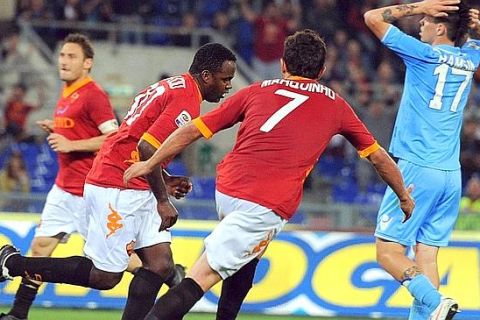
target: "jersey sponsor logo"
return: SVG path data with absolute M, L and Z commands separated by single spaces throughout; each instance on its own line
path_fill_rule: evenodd
M 54 128 L 65 128 L 67 129 L 72 128 L 75 126 L 75 122 L 73 119 L 66 117 L 55 117 L 54 120 Z
M 192 118 L 190 114 L 185 110 L 183 110 L 175 120 L 177 127 L 180 127 L 186 124 L 192 120 Z
M 117 211 L 115 211 L 112 207 L 110 203 L 109 205 L 109 209 L 111 212 L 107 217 L 107 227 L 110 232 L 107 234 L 106 238 L 110 237 L 112 235 L 118 230 L 124 227 L 123 226 L 122 222 L 121 224 L 122 218 Z

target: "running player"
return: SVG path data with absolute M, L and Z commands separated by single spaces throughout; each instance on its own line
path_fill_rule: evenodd
M 159 299 L 145 319 L 180 320 L 190 309 L 211 287 L 222 279 L 231 285 L 240 279 L 252 279 L 258 258 L 295 212 L 302 198 L 303 183 L 334 134 L 342 134 L 355 146 L 361 157 L 369 160 L 381 176 L 397 194 L 406 219 L 410 217 L 414 203 L 395 163 L 378 144 L 345 100 L 332 90 L 317 81 L 323 73 L 326 49 L 323 39 L 314 31 L 304 30 L 286 38 L 281 67 L 283 79 L 266 80 L 241 90 L 227 100 L 218 108 L 194 120 L 189 124 L 177 130 L 169 137 L 149 160 L 135 163 L 125 172 L 125 181 L 146 174 L 202 136 L 208 137 L 241 121 L 236 143 L 217 168 L 216 200 L 218 213 L 223 219 L 205 240 L 205 251 L 188 273 L 182 282 Z M 166 214 L 174 214 L 174 208 L 164 208 Z M 241 288 L 247 293 L 249 287 L 242 284 Z
M 26 274 L 39 277 L 46 282 L 66 283 L 104 290 L 114 287 L 120 280 L 127 266 L 130 252 L 135 250 L 144 265 L 135 274 L 130 285 L 127 303 L 122 319 L 142 319 L 154 303 L 158 291 L 173 268 L 173 262 L 170 246 L 171 236 L 168 228 L 175 223 L 178 214 L 169 200 L 167 192 L 181 198 L 191 187 L 187 179 L 169 176 L 160 166 L 145 178 L 133 179 L 126 188 L 123 182 L 123 173 L 132 163 L 149 158 L 167 137 L 178 127 L 185 125 L 200 114 L 200 101 L 218 102 L 231 88 L 231 82 L 236 69 L 236 58 L 230 50 L 218 43 L 210 43 L 201 47 L 196 53 L 188 73 L 163 80 L 148 87 L 136 97 L 118 132 L 109 136 L 100 151 L 86 180 L 85 197 L 89 222 L 85 253 L 89 257 L 51 258 L 28 258 L 21 256 L 11 245 L 0 249 L 0 258 L 10 256 L 7 266 L 0 260 L 0 264 L 9 270 L 2 279 Z
M 85 205 L 83 197 L 83 189 L 86 176 L 92 165 L 94 157 L 107 135 L 118 130 L 118 125 L 112 107 L 106 94 L 100 87 L 89 75 L 93 66 L 94 50 L 92 45 L 86 36 L 79 34 L 70 34 L 64 40 L 58 59 L 59 77 L 65 84 L 61 95 L 55 108 L 53 120 L 49 119 L 38 121 L 38 125 L 49 134 L 47 140 L 53 150 L 57 153 L 59 168 L 54 185 L 48 194 L 39 225 L 36 230 L 31 246 L 31 254 L 35 257 L 49 257 L 60 242 L 65 242 L 71 233 L 78 232 L 85 238 L 87 227 Z M 35 298 L 41 283 L 33 278 L 24 277 L 17 291 L 13 307 L 7 315 L 1 314 L 0 319 L 7 320 L 26 319 L 30 308 Z

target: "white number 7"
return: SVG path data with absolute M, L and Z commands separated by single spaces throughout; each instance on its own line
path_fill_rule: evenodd
M 293 99 L 278 110 L 264 123 L 260 129 L 260 131 L 264 132 L 268 132 L 272 130 L 281 120 L 307 100 L 309 99 L 309 96 L 304 95 L 282 89 L 274 91 L 275 94 L 279 95 Z

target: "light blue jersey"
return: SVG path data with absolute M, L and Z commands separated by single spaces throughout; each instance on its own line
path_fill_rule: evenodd
M 433 246 L 447 246 L 458 215 L 461 192 L 461 178 L 459 158 L 461 129 L 464 109 L 470 92 L 472 79 L 480 61 L 480 41 L 469 41 L 462 48 L 445 45 L 432 46 L 407 35 L 392 25 L 381 41 L 400 56 L 406 65 L 406 78 L 404 84 L 404 90 L 396 120 L 390 150 L 394 156 L 399 158 L 398 164 L 406 185 L 414 184 L 412 195 L 417 203 L 411 218 L 407 222 L 402 223 L 404 216 L 397 197 L 391 188 L 387 188 L 378 215 L 375 236 L 410 246 L 419 242 Z
M 443 170 L 459 170 L 460 134 L 463 117 L 463 113 L 471 87 L 472 78 L 480 62 L 480 41 L 472 40 L 467 42 L 462 48 L 445 45 L 432 46 L 422 42 L 404 33 L 394 26 L 390 26 L 382 41 L 389 48 L 402 58 L 406 66 L 406 76 L 404 84 L 404 89 L 391 140 L 390 151 L 394 156 L 418 165 Z

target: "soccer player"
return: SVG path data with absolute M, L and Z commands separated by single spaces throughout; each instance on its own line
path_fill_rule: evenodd
M 107 135 L 117 130 L 118 126 L 112 107 L 106 94 L 100 87 L 89 75 L 91 69 L 93 65 L 94 50 L 88 38 L 80 34 L 70 34 L 64 39 L 58 60 L 59 76 L 65 85 L 55 108 L 53 120 L 44 120 L 38 121 L 39 126 L 49 133 L 47 140 L 53 150 L 57 152 L 59 168 L 55 183 L 49 193 L 41 217 L 41 222 L 37 228 L 31 247 L 31 254 L 35 257 L 46 257 L 50 256 L 59 243 L 68 240 L 68 236 L 73 232 L 78 232 L 85 238 L 87 225 L 83 189 L 85 178 L 92 165 L 95 154 Z M 0 319 L 12 320 L 19 319 L 26 319 L 30 307 L 34 300 L 41 282 L 34 277 L 24 277 L 16 294 L 14 304 L 8 315 L 0 314 Z
M 209 138 L 216 133 L 242 121 L 234 148 L 218 165 L 216 198 L 218 213 L 223 219 L 205 240 L 205 251 L 190 270 L 184 280 L 159 299 L 145 319 L 181 319 L 200 298 L 215 284 L 223 279 L 224 284 L 237 274 L 243 272 L 242 279 L 253 279 L 255 260 L 282 229 L 295 212 L 301 200 L 304 181 L 334 134 L 342 134 L 355 146 L 361 157 L 369 160 L 381 176 L 397 194 L 406 219 L 410 217 L 414 203 L 395 163 L 358 118 L 348 103 L 335 92 L 317 81 L 323 73 L 326 49 L 323 39 L 313 30 L 304 30 L 287 37 L 281 65 L 283 79 L 266 80 L 252 85 L 239 91 L 214 110 L 194 120 L 186 126 L 178 129 L 169 137 L 149 160 L 136 163 L 127 170 L 124 177 L 125 181 L 146 174 L 202 136 Z M 174 207 L 164 207 L 167 212 L 163 214 L 174 214 Z
M 384 7 L 365 12 L 365 22 L 382 43 L 399 55 L 406 65 L 404 88 L 390 146 L 390 152 L 399 159 L 398 164 L 407 183 L 415 185 L 413 195 L 417 204 L 414 216 L 407 222 L 402 224 L 403 216 L 391 189 L 387 189 L 379 211 L 375 233 L 378 263 L 406 288 L 415 299 L 410 312 L 410 319 L 452 319 L 458 310 L 458 303 L 450 298 L 442 297 L 438 291 L 439 281 L 437 258 L 439 248 L 447 245 L 458 215 L 461 192 L 461 178 L 459 158 L 460 136 L 464 110 L 470 90 L 473 75 L 480 62 L 480 42 L 471 40 L 465 42 L 471 20 L 468 7 L 457 0 L 429 0 L 409 4 Z M 420 40 L 407 35 L 391 24 L 397 19 L 418 14 L 425 14 L 420 23 Z M 415 246 L 415 260 L 408 258 L 405 253 L 409 246 Z
M 188 73 L 160 81 L 151 85 L 135 97 L 130 109 L 116 134 L 109 135 L 100 150 L 86 179 L 84 195 L 88 214 L 88 231 L 84 250 L 87 257 L 51 258 L 27 258 L 20 255 L 14 247 L 7 245 L 0 249 L 0 264 L 3 268 L 3 279 L 26 274 L 41 278 L 44 282 L 66 283 L 103 290 L 113 288 L 121 279 L 123 272 L 127 267 L 130 252 L 135 251 L 144 265 L 135 273 L 129 288 L 128 298 L 122 319 L 142 319 L 152 307 L 161 286 L 172 271 L 173 266 L 172 253 L 170 248 L 171 236 L 168 229 L 176 222 L 178 214 L 168 198 L 168 194 L 182 198 L 191 188 L 190 182 L 184 177 L 170 176 L 159 166 L 145 178 L 133 179 L 126 188 L 123 182 L 124 171 L 134 162 L 148 159 L 168 136 L 178 127 L 183 126 L 200 114 L 200 101 L 218 102 L 232 88 L 231 84 L 236 68 L 236 57 L 230 50 L 218 43 L 210 43 L 198 48 Z

